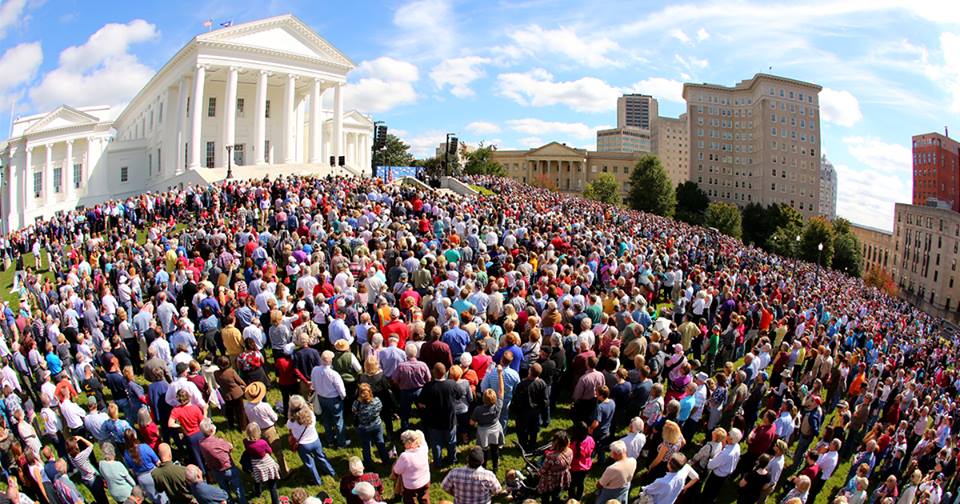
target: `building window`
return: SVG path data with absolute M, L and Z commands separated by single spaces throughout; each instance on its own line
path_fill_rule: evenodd
M 164 103 L 160 101 L 158 108 L 158 123 L 162 123 L 163 121 L 163 107 Z
M 161 154 L 161 149 L 157 148 L 156 154 L 158 173 L 162 171 Z
M 264 160 L 267 164 L 271 162 L 270 157 L 270 142 L 269 140 L 265 140 L 264 151 Z
M 213 168 L 215 165 L 215 142 L 206 142 L 206 168 Z
M 244 99 L 242 98 L 237 98 L 236 103 L 236 112 L 238 116 L 243 117 L 244 109 Z
M 62 192 L 62 168 L 58 167 L 53 169 L 53 182 L 54 192 L 58 194 Z
M 215 117 L 216 107 L 216 97 L 209 97 L 208 100 L 208 108 L 207 113 L 208 117 Z
M 190 118 L 190 102 L 191 98 L 187 96 L 186 101 L 186 117 Z
M 33 177 L 34 197 L 38 199 L 41 195 L 43 188 L 43 181 L 42 172 L 34 172 Z
M 121 183 L 125 183 L 128 182 L 128 171 L 129 171 L 127 166 L 124 166 L 120 168 L 120 179 Z
M 268 98 L 266 101 L 265 99 L 265 118 L 270 118 L 271 102 Z
M 80 188 L 82 184 L 82 164 L 73 164 L 73 184 L 76 189 Z
M 184 142 L 184 168 L 187 168 L 189 164 L 190 148 L 189 142 Z
M 148 153 L 148 177 L 152 176 L 153 166 L 153 158 L 151 153 Z

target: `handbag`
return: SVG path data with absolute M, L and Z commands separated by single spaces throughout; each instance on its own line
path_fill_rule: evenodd
M 300 436 L 294 437 L 292 433 L 288 434 L 288 442 L 292 451 L 297 451 L 300 440 L 304 434 L 306 430 L 305 428 L 301 433 Z

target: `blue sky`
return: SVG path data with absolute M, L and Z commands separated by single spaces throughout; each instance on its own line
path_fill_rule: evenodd
M 765 71 L 821 84 L 822 148 L 837 167 L 839 176 L 838 214 L 859 223 L 891 229 L 894 201 L 910 201 L 910 136 L 951 126 L 960 134 L 960 9 L 951 1 L 850 0 L 841 2 L 794 3 L 713 1 L 685 3 L 660 2 L 517 0 L 488 1 L 430 0 L 371 2 L 264 0 L 132 2 L 64 0 L 0 0 L 0 124 L 7 128 L 12 105 L 17 115 L 47 110 L 59 104 L 123 106 L 173 53 L 203 29 L 203 20 L 241 22 L 288 12 L 295 14 L 353 59 L 358 68 L 351 74 L 347 103 L 384 121 L 422 156 L 430 153 L 449 131 L 467 141 L 495 143 L 502 148 L 531 147 L 555 140 L 581 147 L 595 147 L 594 130 L 615 124 L 615 99 L 622 92 L 645 92 L 659 97 L 661 114 L 675 116 L 684 111 L 680 93 L 683 81 L 731 84 Z

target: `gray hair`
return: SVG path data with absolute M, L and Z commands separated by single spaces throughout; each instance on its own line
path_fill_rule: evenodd
M 334 357 L 334 353 L 332 351 L 326 350 L 321 355 L 321 362 L 326 365 L 330 365 L 332 362 Z
M 113 444 L 108 442 L 104 442 L 101 446 L 101 453 L 104 459 L 109 460 L 115 460 L 116 456 L 115 448 Z
M 186 478 L 188 483 L 195 484 L 199 483 L 203 481 L 203 477 L 202 472 L 198 466 L 191 464 L 186 466 L 185 470 Z
M 216 426 L 210 418 L 204 418 L 200 424 L 200 430 L 204 436 L 208 437 L 213 435 L 216 431 Z
M 743 436 L 742 431 L 737 428 L 733 428 L 728 432 L 728 436 L 729 436 L 733 442 L 733 444 L 737 444 L 741 441 Z
M 418 443 L 422 444 L 424 437 L 422 432 L 417 430 L 407 430 L 402 433 L 400 437 L 401 442 L 404 447 Z
M 415 345 L 406 345 L 405 350 L 407 357 L 416 357 L 418 352 L 418 350 Z
M 611 455 L 616 458 L 620 458 L 626 454 L 626 444 L 622 441 L 618 440 L 610 444 L 609 448 Z

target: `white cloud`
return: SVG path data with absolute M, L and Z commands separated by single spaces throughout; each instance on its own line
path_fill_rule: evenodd
M 701 27 L 697 32 L 696 34 L 696 38 L 698 42 L 701 42 L 706 40 L 710 38 L 710 34 L 709 33 L 706 29 Z
M 446 133 L 439 130 L 430 130 L 419 134 L 410 136 L 406 135 L 399 137 L 410 146 L 411 153 L 418 158 L 426 158 L 433 157 L 438 146 L 446 141 Z
M 414 102 L 418 96 L 413 84 L 419 79 L 419 72 L 416 66 L 408 62 L 389 57 L 381 57 L 376 59 L 361 62 L 351 76 L 359 79 L 354 82 L 348 83 L 344 91 L 345 105 L 349 108 L 355 108 L 363 112 L 372 113 L 383 112 L 401 105 Z
M 530 149 L 531 148 L 541 147 L 547 143 L 539 137 L 533 136 L 523 137 L 517 140 L 521 147 Z
M 845 90 L 835 90 L 830 88 L 824 87 L 819 94 L 820 110 L 823 120 L 847 127 L 851 127 L 863 118 L 859 105 L 858 99 L 851 93 Z
M 892 143 L 888 143 L 873 137 L 852 136 L 843 138 L 843 142 L 847 147 L 849 153 L 862 165 L 872 171 L 890 175 L 910 176 L 912 172 L 912 153 L 910 148 L 904 145 Z
M 43 59 L 41 44 L 37 42 L 23 43 L 6 50 L 0 58 L 0 94 L 29 81 L 33 79 Z
M 591 127 L 583 123 L 578 122 L 570 123 L 566 122 L 546 121 L 534 118 L 525 118 L 506 121 L 507 126 L 514 131 L 529 135 L 560 135 L 573 138 L 582 139 L 588 139 L 595 138 L 596 130 L 607 128 L 608 126 Z
M 513 40 L 514 45 L 498 48 L 497 51 L 512 59 L 516 59 L 522 55 L 536 56 L 549 55 L 558 55 L 566 57 L 579 64 L 594 68 L 606 66 L 620 66 L 624 63 L 612 58 L 622 52 L 621 46 L 611 39 L 603 36 L 581 38 L 573 28 L 562 26 L 556 29 L 545 29 L 538 25 L 531 25 L 516 30 L 508 35 Z
M 890 230 L 894 221 L 894 208 L 896 202 L 911 202 L 911 187 L 895 174 L 881 173 L 868 169 L 853 169 L 846 165 L 835 164 L 838 178 L 838 191 L 837 214 L 855 223 L 882 229 Z
M 951 99 L 950 106 L 951 112 L 960 113 L 960 34 L 945 32 L 940 35 L 940 47 L 943 61 L 943 65 L 926 65 L 926 74 L 935 82 L 945 88 Z
M 102 104 L 117 107 L 125 103 L 140 90 L 153 75 L 155 71 L 139 61 L 136 56 L 128 52 L 131 45 L 148 41 L 157 37 L 158 33 L 154 25 L 140 19 L 124 24 L 114 23 L 106 24 L 88 38 L 84 45 L 68 47 L 60 53 L 59 66 L 44 75 L 40 83 L 29 91 L 30 98 L 37 109 L 47 110 L 66 103 L 75 106 Z
M 5 0 L 0 7 L 0 38 L 2 38 L 6 35 L 6 31 L 22 19 L 22 15 L 27 3 L 27 0 Z
M 684 68 L 688 71 L 695 71 L 701 69 L 705 69 L 709 64 L 708 60 L 694 57 L 695 56 L 684 57 L 678 54 L 675 54 L 675 60 Z
M 502 130 L 499 126 L 493 123 L 481 121 L 475 121 L 465 125 L 465 130 L 476 135 L 483 135 L 499 133 Z
M 505 73 L 498 76 L 499 93 L 522 105 L 529 106 L 541 106 L 564 105 L 578 112 L 594 112 L 609 111 L 615 109 L 617 97 L 621 95 L 621 90 L 599 79 L 592 77 L 585 77 L 572 81 L 555 81 L 553 75 L 542 69 L 535 69 L 522 73 Z
M 682 95 L 683 87 L 683 83 L 679 81 L 658 77 L 652 77 L 638 82 L 631 87 L 631 91 L 648 94 L 653 96 L 660 100 L 681 103 L 685 103 Z
M 474 56 L 465 56 L 467 57 L 452 58 L 443 61 L 431 70 L 430 77 L 441 90 L 448 84 L 451 88 L 451 92 L 454 96 L 462 98 L 474 95 L 474 91 L 468 86 L 474 81 L 484 76 L 484 71 L 479 67 L 492 62 L 489 58 Z
M 393 23 L 399 30 L 390 38 L 389 43 L 398 53 L 409 59 L 415 59 L 445 56 L 453 50 L 455 42 L 455 17 L 449 0 L 415 0 L 402 5 L 394 12 Z
M 682 30 L 679 28 L 674 28 L 669 31 L 668 34 L 671 37 L 685 44 L 690 44 L 692 41 L 690 37 Z

